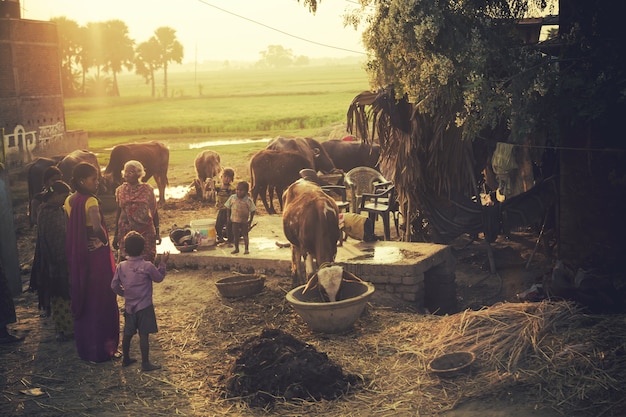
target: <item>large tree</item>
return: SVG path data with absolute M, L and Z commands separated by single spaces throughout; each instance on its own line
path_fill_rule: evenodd
M 538 0 L 360 0 L 373 13 L 360 19 L 367 24 L 363 39 L 369 53 L 368 68 L 376 88 L 389 87 L 396 101 L 392 117 L 377 119 L 388 124 L 383 151 L 402 196 L 413 210 L 420 210 L 420 196 L 427 190 L 447 197 L 460 190 L 470 196 L 467 190 L 473 186 L 471 149 L 479 140 L 488 144 L 499 141 L 539 148 L 548 137 L 561 149 L 560 257 L 576 261 L 605 265 L 621 256 L 626 225 L 620 216 L 626 209 L 625 143 L 619 134 L 625 111 L 626 84 L 624 42 L 626 28 L 610 2 L 598 0 L 561 0 L 558 5 L 560 31 L 556 44 L 546 55 L 536 46 L 522 42 L 516 33 L 519 18 L 548 13 L 555 2 Z M 322 6 L 317 0 L 302 0 L 313 11 Z M 495 135 L 502 127 L 506 128 L 506 136 Z M 359 23 L 359 16 L 353 15 L 347 20 Z M 378 108 L 381 114 L 389 109 Z
M 112 89 L 111 94 L 115 96 L 120 96 L 117 80 L 117 75 L 124 68 L 130 71 L 133 67 L 134 51 L 134 42 L 129 36 L 127 24 L 120 20 L 109 20 L 104 23 L 104 33 L 102 34 L 100 47 L 103 51 L 103 69 L 107 72 L 111 72 L 113 75 Z
M 151 96 L 155 97 L 156 93 L 155 80 L 155 71 L 161 67 L 162 63 L 160 56 L 160 52 L 159 45 L 155 37 L 151 37 L 148 41 L 140 43 L 136 48 L 135 63 L 136 73 L 144 77 L 146 84 L 150 84 L 151 88 Z
M 156 29 L 154 38 L 158 45 L 161 64 L 160 67 L 163 68 L 164 74 L 164 97 L 168 97 L 168 79 L 167 75 L 168 65 L 171 62 L 181 63 L 184 55 L 182 44 L 176 39 L 176 31 L 169 27 L 164 26 Z
M 294 59 L 293 50 L 285 48 L 281 45 L 269 45 L 266 50 L 260 52 L 261 60 L 257 63 L 263 66 L 267 66 L 275 68 L 281 68 L 290 66 L 294 63 Z
M 77 92 L 79 88 L 75 66 L 79 61 L 78 57 L 80 52 L 81 46 L 79 41 L 81 32 L 80 27 L 77 22 L 63 17 L 55 17 L 50 21 L 56 23 L 59 42 L 59 51 L 61 59 L 61 77 L 64 96 L 69 97 L 74 96 Z

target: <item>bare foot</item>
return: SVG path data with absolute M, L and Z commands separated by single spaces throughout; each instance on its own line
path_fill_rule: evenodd
M 239 249 L 236 249 L 232 251 L 231 254 L 238 254 L 239 253 Z
M 142 362 L 142 367 L 141 365 L 142 371 L 143 371 L 147 372 L 155 370 L 161 369 L 161 366 L 150 363 L 144 364 Z
M 246 255 L 248 255 L 250 253 L 249 250 L 245 250 L 244 253 Z
M 126 367 L 132 364 L 137 362 L 137 360 L 136 359 L 128 358 L 129 359 L 124 359 L 122 362 L 122 366 L 125 367 Z

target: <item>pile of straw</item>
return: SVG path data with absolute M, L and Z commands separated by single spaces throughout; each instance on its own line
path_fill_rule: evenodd
M 584 314 L 571 303 L 543 301 L 538 303 L 505 303 L 475 311 L 467 311 L 424 324 L 415 322 L 402 324 L 396 329 L 404 341 L 400 353 L 414 355 L 421 367 L 426 367 L 431 359 L 445 353 L 460 351 L 473 351 L 477 357 L 468 375 L 452 380 L 425 383 L 420 387 L 438 409 L 447 409 L 460 401 L 511 392 L 528 396 L 530 402 L 541 408 L 553 408 L 561 413 L 584 412 L 590 416 L 611 415 L 617 409 L 624 410 L 626 403 L 623 397 L 626 378 L 626 338 L 624 317 L 590 316 Z
M 353 329 L 343 334 L 329 336 L 310 332 L 300 318 L 284 305 L 282 291 L 267 290 L 253 300 L 227 302 L 218 307 L 220 320 L 207 325 L 209 332 L 205 333 L 205 342 L 222 351 L 237 352 L 243 337 L 261 330 L 261 326 L 278 327 L 324 352 L 347 372 L 363 376 L 365 384 L 341 399 L 330 401 L 276 403 L 275 412 L 313 415 L 355 415 L 374 413 L 379 416 L 406 415 L 435 415 L 467 401 L 513 400 L 537 409 L 553 409 L 559 414 L 593 416 L 619 415 L 626 410 L 623 383 L 626 379 L 626 324 L 622 316 L 588 316 L 569 302 L 509 303 L 499 304 L 476 311 L 471 310 L 448 316 L 419 315 L 412 312 L 393 311 L 386 307 L 370 305 Z M 428 371 L 428 363 L 437 356 L 457 351 L 472 351 L 477 357 L 468 372 L 451 378 L 441 378 Z M 206 338 L 209 335 L 217 336 L 219 340 Z M 242 406 L 235 398 L 234 406 Z M 229 363 L 236 358 L 229 355 Z

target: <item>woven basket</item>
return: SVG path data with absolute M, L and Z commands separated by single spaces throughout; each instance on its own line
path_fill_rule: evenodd
M 222 296 L 230 298 L 248 296 L 256 294 L 261 292 L 264 286 L 266 276 L 261 274 L 245 274 L 241 275 L 237 275 L 220 279 L 221 280 L 216 281 L 216 287 Z

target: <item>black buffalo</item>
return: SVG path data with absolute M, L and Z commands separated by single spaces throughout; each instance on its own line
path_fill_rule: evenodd
M 380 154 L 380 146 L 376 144 L 371 145 L 363 142 L 351 141 L 345 141 L 336 139 L 332 139 L 327 141 L 321 142 L 321 145 L 332 160 L 335 167 L 345 172 L 359 166 L 365 166 L 378 169 Z
M 269 150 L 265 149 L 258 152 L 250 159 L 250 171 L 252 182 L 251 194 L 254 202 L 260 195 L 264 206 L 269 215 L 276 213 L 273 203 L 273 189 L 277 191 L 281 212 L 283 208 L 282 194 L 290 184 L 300 178 L 300 171 L 303 169 L 312 169 L 312 163 L 298 152 Z M 266 197 L 266 193 L 269 193 L 269 205 Z

